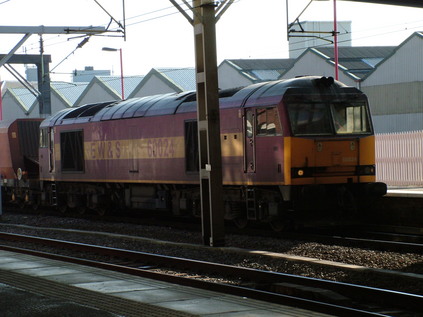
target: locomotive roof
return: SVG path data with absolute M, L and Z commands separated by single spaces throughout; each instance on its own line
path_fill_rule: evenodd
M 42 127 L 49 126 L 88 122 L 94 122 L 139 117 L 146 117 L 193 112 L 197 110 L 195 90 L 190 92 L 164 94 L 137 98 L 133 98 L 121 101 L 113 101 L 84 105 L 77 108 L 65 109 L 48 118 L 42 123 Z M 309 76 L 297 78 L 260 83 L 244 87 L 223 90 L 219 92 L 220 109 L 231 108 L 237 108 L 257 106 L 268 106 L 278 104 L 287 90 L 293 88 L 312 89 L 317 91 L 317 86 L 324 80 L 330 80 L 324 77 Z M 340 88 L 346 87 L 345 85 L 336 81 L 333 87 Z M 332 78 L 330 84 L 334 83 Z

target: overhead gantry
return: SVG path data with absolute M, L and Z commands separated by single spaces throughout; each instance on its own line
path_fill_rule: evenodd
M 66 35 L 75 34 L 80 34 L 88 36 L 109 32 L 103 27 L 81 26 L 83 27 L 55 26 L 0 26 L 0 34 L 23 34 L 23 36 L 13 48 L 6 54 L 0 56 L 0 67 L 4 66 L 9 71 L 16 77 L 17 76 L 12 67 L 7 67 L 6 64 L 35 64 L 37 68 L 38 78 L 38 91 L 33 88 L 28 84 L 23 84 L 37 97 L 39 104 L 39 112 L 41 117 L 46 117 L 51 114 L 50 76 L 49 65 L 51 61 L 50 55 L 44 55 L 44 52 L 42 39 L 40 39 L 40 55 L 15 55 L 16 51 L 33 35 L 36 34 L 41 36 L 44 34 L 62 34 Z M 24 77 L 19 77 L 18 81 L 25 81 Z

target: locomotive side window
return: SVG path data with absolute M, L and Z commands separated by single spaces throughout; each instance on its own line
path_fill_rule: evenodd
M 253 119 L 254 117 L 252 111 L 248 111 L 246 115 L 246 135 L 248 138 L 252 138 L 253 136 Z
M 71 172 L 84 172 L 84 159 L 83 136 L 83 131 L 70 131 L 68 132 L 62 132 L 60 135 L 61 164 L 62 171 Z
M 277 108 L 268 108 L 266 112 L 267 114 L 267 135 L 282 135 L 282 128 L 279 117 Z
M 258 109 L 257 112 L 257 135 L 266 135 L 267 133 L 267 122 L 266 113 L 266 109 Z
M 186 169 L 187 172 L 199 172 L 199 159 L 198 136 L 198 126 L 197 121 L 185 121 L 185 147 Z
M 48 129 L 46 128 L 42 129 L 40 129 L 40 139 L 39 146 L 42 148 L 47 148 L 48 146 L 48 142 L 49 138 L 48 133 Z
M 277 108 L 273 107 L 271 108 L 257 109 L 257 135 L 262 136 L 269 136 L 282 135 L 282 128 L 279 117 L 278 113 Z

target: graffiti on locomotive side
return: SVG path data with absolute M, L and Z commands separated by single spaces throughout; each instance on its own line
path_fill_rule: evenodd
M 91 160 L 126 159 L 149 159 L 180 158 L 184 157 L 184 146 L 183 137 L 171 137 L 167 138 L 158 138 L 142 139 L 124 140 L 102 141 L 97 141 L 85 142 L 85 155 L 86 159 Z

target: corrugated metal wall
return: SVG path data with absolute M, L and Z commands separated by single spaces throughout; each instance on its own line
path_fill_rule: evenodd
M 376 134 L 376 165 L 377 163 L 376 174 L 377 180 L 385 183 L 389 186 L 423 186 L 423 131 L 415 131 L 411 132 Z
M 362 90 L 368 97 L 373 116 L 374 115 L 407 114 L 408 113 L 419 113 L 423 112 L 423 81 L 418 82 L 411 82 L 367 87 L 363 87 Z
M 422 81 L 423 67 L 422 46 L 423 34 L 420 32 L 416 32 L 399 45 L 396 52 L 389 58 L 381 62 L 377 67 L 377 71 L 374 72 L 362 82 L 363 87 L 396 84 Z
M 388 133 L 395 133 L 407 131 L 414 131 L 423 130 L 423 112 L 419 113 L 398 114 L 390 115 L 383 115 L 373 116 L 373 124 L 375 131 L 375 133 L 379 134 Z

